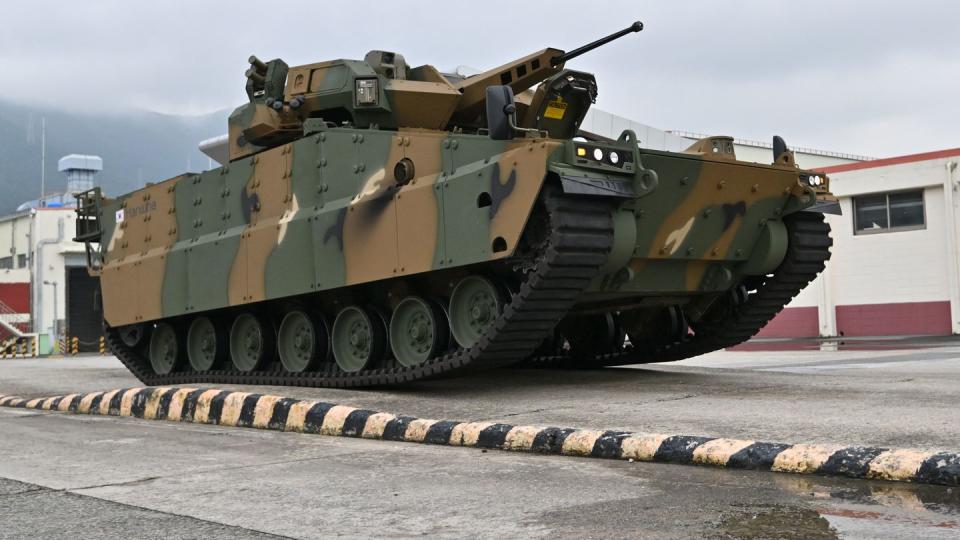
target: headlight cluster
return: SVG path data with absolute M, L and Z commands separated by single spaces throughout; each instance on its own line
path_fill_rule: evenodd
M 816 187 L 820 187 L 826 183 L 826 177 L 821 175 L 811 175 L 807 177 L 807 182 L 809 186 Z
M 594 162 L 598 164 L 612 166 L 622 168 L 624 164 L 632 161 L 632 155 L 627 151 L 597 147 L 580 146 L 578 145 L 575 150 L 577 160 L 582 163 Z

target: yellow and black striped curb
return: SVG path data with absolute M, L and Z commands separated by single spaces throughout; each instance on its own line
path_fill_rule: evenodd
M 829 475 L 954 486 L 960 485 L 960 454 L 874 447 L 772 443 L 722 438 L 549 427 L 519 426 L 490 422 L 462 422 L 422 419 L 316 401 L 214 389 L 157 387 L 127 389 L 31 399 L 0 395 L 0 406 L 88 414 L 107 415 L 275 430 L 358 438 L 484 448 L 559 455 L 700 465 L 791 473 Z

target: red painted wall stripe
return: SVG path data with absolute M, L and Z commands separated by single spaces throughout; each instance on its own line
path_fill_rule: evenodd
M 950 305 L 949 301 L 940 301 L 936 302 L 923 302 L 837 306 L 836 314 L 837 320 L 837 330 L 845 336 L 920 335 L 949 335 L 951 330 Z
M 0 301 L 19 313 L 30 313 L 30 288 L 29 283 L 0 283 Z
M 847 337 L 911 335 L 951 335 L 950 301 L 897 303 L 836 306 L 837 331 L 841 335 Z M 782 338 L 819 337 L 818 307 L 808 307 L 786 308 L 757 334 L 756 338 Z
M 956 156 L 960 156 L 960 148 L 950 149 L 895 157 L 824 167 L 816 170 L 827 174 L 880 167 L 885 166 L 938 159 Z
M 783 310 L 761 330 L 756 337 L 765 338 L 810 337 L 819 337 L 818 307 L 796 307 Z

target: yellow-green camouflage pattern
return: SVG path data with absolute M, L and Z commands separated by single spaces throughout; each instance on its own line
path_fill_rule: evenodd
M 561 146 L 559 141 L 521 140 L 505 143 L 474 136 L 455 137 L 436 132 L 408 131 L 393 132 L 339 129 L 323 132 L 201 174 L 183 175 L 148 187 L 106 204 L 102 217 L 104 255 L 101 277 L 106 320 L 113 326 L 301 294 L 503 258 L 512 253 L 546 175 L 549 156 Z M 392 169 L 404 157 L 416 163 L 416 177 L 398 188 Z M 494 253 L 493 244 L 500 237 L 507 248 Z
M 101 279 L 106 321 L 114 326 L 306 294 L 501 259 L 513 254 L 543 183 L 575 169 L 568 157 L 577 143 L 536 138 L 500 142 L 481 136 L 418 130 L 382 131 L 339 128 L 324 130 L 211 171 L 178 176 L 107 203 L 103 210 L 103 263 Z M 800 170 L 788 165 L 764 166 L 698 154 L 640 151 L 632 182 L 654 171 L 657 186 L 619 204 L 634 226 L 628 259 L 599 277 L 585 297 L 687 294 L 727 289 L 741 276 L 737 269 L 749 260 L 760 237 L 792 206 L 813 204 L 813 189 L 799 183 Z M 392 172 L 402 158 L 415 163 L 415 177 L 400 187 Z M 623 179 L 623 175 L 582 172 L 596 178 Z

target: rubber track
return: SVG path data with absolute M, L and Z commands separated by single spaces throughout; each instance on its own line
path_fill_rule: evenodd
M 799 212 L 783 217 L 788 231 L 788 250 L 779 268 L 753 293 L 718 325 L 699 328 L 695 334 L 681 341 L 666 344 L 655 350 L 636 350 L 627 345 L 622 351 L 590 358 L 575 358 L 564 355 L 535 357 L 522 362 L 525 367 L 588 368 L 683 360 L 739 344 L 751 338 L 781 311 L 795 296 L 824 270 L 832 244 L 829 225 L 825 222 L 823 214 L 812 212 Z
M 606 199 L 568 198 L 550 185 L 540 195 L 549 216 L 550 233 L 535 265 L 485 336 L 473 348 L 454 350 L 413 367 L 385 367 L 350 373 L 343 372 L 332 362 L 320 372 L 286 373 L 277 361 L 271 362 L 269 370 L 244 372 L 234 369 L 221 369 L 204 372 L 178 371 L 165 375 L 154 374 L 143 345 L 135 349 L 125 346 L 115 329 L 106 328 L 106 341 L 111 350 L 138 379 L 151 386 L 200 383 L 334 387 L 353 387 L 397 384 L 473 368 L 489 368 L 511 364 L 529 356 L 552 332 L 555 326 L 571 308 L 605 261 L 612 247 L 613 233 L 610 211 L 613 203 Z

